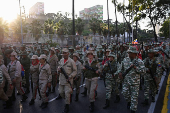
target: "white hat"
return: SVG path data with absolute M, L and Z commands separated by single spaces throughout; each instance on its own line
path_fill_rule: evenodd
M 16 59 L 19 59 L 17 57 L 17 53 L 13 51 L 11 54 L 11 56 L 15 56 Z
M 55 54 L 56 52 L 54 47 L 50 47 L 52 48 L 49 50 L 52 50 Z
M 31 59 L 31 60 L 35 59 L 38 59 L 38 56 L 37 55 L 33 55 Z
M 39 60 L 43 58 L 46 59 L 47 59 L 47 56 L 45 54 L 41 54 L 43 55 L 40 55 L 39 59 L 38 57 Z

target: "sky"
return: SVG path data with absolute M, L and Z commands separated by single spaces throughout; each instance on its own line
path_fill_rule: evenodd
M 66 12 L 72 13 L 72 0 L 20 0 L 21 6 L 24 6 L 25 8 L 25 13 L 28 14 L 29 14 L 29 10 L 35 3 L 40 2 L 44 2 L 44 9 L 45 13 L 56 13 L 59 11 L 60 11 L 64 14 Z M 0 17 L 2 17 L 9 22 L 10 22 L 16 18 L 19 13 L 19 0 L 0 0 Z M 97 5 L 103 5 L 103 19 L 106 20 L 107 18 L 107 0 L 74 0 L 75 2 L 75 15 L 76 13 L 79 17 L 79 11 L 83 10 L 84 8 L 88 8 Z M 113 0 L 109 0 L 109 18 L 115 21 L 114 6 L 114 5 L 111 1 Z M 118 13 L 118 20 L 119 22 L 123 22 L 123 18 L 122 14 Z M 139 22 L 141 23 L 140 25 L 142 29 L 147 28 L 145 27 L 147 23 L 143 21 L 145 23 Z M 128 4 L 128 0 L 125 0 L 125 4 Z M 118 2 L 123 2 L 123 0 L 118 0 Z M 23 12 L 23 9 L 22 10 Z

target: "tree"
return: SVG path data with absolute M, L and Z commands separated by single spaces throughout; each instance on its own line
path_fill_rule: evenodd
M 81 18 L 77 18 L 79 19 L 76 19 L 75 23 L 76 33 L 77 31 L 79 35 L 81 35 L 84 29 L 84 23 L 82 19 Z
M 156 42 L 158 41 L 155 28 L 157 23 L 158 24 L 159 24 L 165 20 L 167 12 L 169 8 L 168 9 L 168 4 L 164 4 L 159 0 L 160 1 L 146 0 L 138 0 L 140 6 L 139 10 L 140 12 L 137 17 L 140 19 L 146 18 L 146 17 L 150 19 L 149 26 L 150 24 L 153 29 L 154 37 Z
M 50 34 L 50 40 L 52 38 L 52 34 L 54 34 L 54 21 L 51 19 L 49 19 L 45 21 L 44 26 L 44 33 L 46 34 Z
M 4 21 L 1 17 L 0 20 L 0 44 L 2 44 L 5 36 L 7 36 L 8 32 L 8 23 L 7 25 L 6 21 Z
M 98 24 L 98 20 L 96 18 L 92 18 L 92 20 L 90 20 L 89 25 L 90 30 L 94 33 L 92 34 L 95 35 L 97 31 L 97 29 L 101 26 Z
M 14 35 L 15 39 L 19 41 L 20 42 L 22 42 L 21 37 L 21 25 L 20 16 L 18 16 L 17 19 L 14 20 L 10 25 L 10 27 L 14 33 Z M 23 38 L 25 37 L 27 32 L 28 32 L 28 27 L 29 27 L 28 23 L 26 23 L 25 19 L 22 18 L 22 24 Z
M 163 23 L 161 28 L 160 29 L 160 33 L 161 31 L 160 36 L 163 37 L 168 38 L 169 37 L 170 39 L 169 35 L 169 31 L 170 27 L 169 29 L 170 20 L 166 19 L 168 20 L 164 21 L 164 23 Z M 170 18 L 169 17 L 169 19 L 170 19 Z
M 30 31 L 33 35 L 34 38 L 35 36 L 35 40 L 38 41 L 39 40 L 42 28 L 42 26 L 38 20 L 33 20 L 31 24 L 30 25 Z

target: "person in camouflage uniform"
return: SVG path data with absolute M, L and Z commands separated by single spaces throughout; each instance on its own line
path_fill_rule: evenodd
M 74 48 L 72 47 L 70 47 L 69 50 L 69 56 L 72 60 L 73 58 Z
M 97 55 L 99 62 L 102 62 L 104 53 L 103 54 L 102 47 L 103 46 L 97 46 L 98 52 L 97 50 Z
M 23 79 L 27 80 L 26 81 L 25 87 L 26 89 L 25 93 L 28 94 L 30 92 L 29 88 L 30 84 L 29 80 L 30 66 L 30 59 L 27 55 L 27 54 L 26 50 L 25 52 L 21 52 L 23 53 L 19 56 L 21 56 L 20 61 L 25 71 L 25 75 Z M 24 82 L 24 81 L 23 80 L 23 82 Z
M 166 70 L 166 76 L 170 75 L 169 74 L 169 60 L 167 56 L 163 53 L 164 62 L 166 63 L 164 63 Z M 165 43 L 163 43 L 162 46 L 164 52 L 169 56 L 169 49 L 167 48 Z
M 120 100 L 119 91 L 117 85 L 117 76 L 114 76 L 114 74 L 117 70 L 117 63 L 115 59 L 115 55 L 111 54 L 109 54 L 108 57 L 109 57 L 109 61 L 106 62 L 103 69 L 103 72 L 106 73 L 105 80 L 106 78 L 106 103 L 104 107 L 102 108 L 105 109 L 108 107 L 109 107 L 110 103 L 110 100 L 113 88 L 114 88 L 116 95 L 116 100 L 113 102 L 118 103 Z
M 139 92 L 140 78 L 140 74 L 146 73 L 145 72 L 145 67 L 143 61 L 137 57 L 138 52 L 135 47 L 130 46 L 127 52 L 128 52 L 129 56 L 129 57 L 124 58 L 124 59 L 121 63 L 120 67 L 116 73 L 115 74 L 115 75 L 119 73 L 119 76 L 122 80 L 123 78 L 122 73 L 124 73 L 127 69 L 131 68 L 131 69 L 124 77 L 123 84 L 123 88 L 122 93 L 127 102 L 128 102 L 127 107 L 129 109 L 131 109 L 131 113 L 135 113 L 136 109 L 137 111 L 138 99 Z
M 151 90 L 152 94 L 152 102 L 155 102 L 155 96 L 157 89 L 157 85 L 156 80 L 158 76 L 160 73 L 161 65 L 158 58 L 154 56 L 157 51 L 152 49 L 148 50 L 148 56 L 145 60 L 144 58 L 144 62 L 146 69 L 146 74 L 144 76 L 144 88 L 145 86 L 144 90 L 145 89 L 144 91 L 145 101 L 141 104 L 148 105 L 149 94 L 149 90 Z

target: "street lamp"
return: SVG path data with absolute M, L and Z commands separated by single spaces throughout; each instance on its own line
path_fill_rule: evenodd
M 22 45 L 23 43 L 23 35 L 22 26 L 22 22 L 21 11 L 20 0 L 19 1 L 19 5 L 20 11 L 20 15 L 21 27 L 21 33 Z

